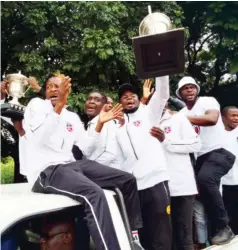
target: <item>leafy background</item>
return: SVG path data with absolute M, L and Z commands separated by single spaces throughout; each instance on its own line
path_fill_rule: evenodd
M 58 1 L 40 1 L 36 2 L 5 1 L 1 3 L 1 75 L 20 71 L 27 76 L 35 76 L 42 85 L 46 76 L 51 72 L 59 71 L 71 76 L 73 80 L 72 93 L 69 99 L 69 104 L 74 111 L 81 113 L 88 93 L 93 90 L 99 90 L 117 100 L 117 88 L 121 83 L 129 82 L 140 87 L 141 83 L 135 75 L 135 62 L 132 45 L 132 38 L 138 35 L 138 28 L 141 21 L 148 13 L 147 5 L 151 5 L 153 11 L 163 12 L 171 18 L 174 27 L 185 27 L 185 45 L 186 67 L 184 74 L 171 76 L 171 92 L 174 93 L 179 78 L 184 75 L 192 75 L 201 85 L 202 94 L 213 95 L 220 101 L 221 105 L 238 105 L 238 6 L 238 2 L 222 1 L 209 2 L 205 1 L 195 2 L 197 1 L 176 2 L 166 1 L 162 2 L 136 1 L 132 2 L 122 1 L 113 2 L 109 1 L 82 2 Z M 9 155 L 8 143 L 4 143 L 1 148 L 2 157 Z M 26 98 L 25 103 L 35 94 L 31 90 Z
M 21 2 L 4 1 L 2 5 L 1 19 L 2 23 L 2 59 L 1 72 L 5 74 L 20 71 L 24 74 L 36 76 L 41 83 L 49 73 L 58 70 L 72 77 L 73 81 L 73 92 L 70 98 L 70 105 L 77 111 L 82 110 L 87 93 L 94 89 L 98 89 L 115 98 L 117 89 L 120 84 L 127 82 L 140 86 L 141 84 L 135 76 L 135 65 L 132 44 L 132 38 L 138 35 L 138 27 L 142 19 L 148 14 L 147 5 L 151 5 L 153 11 L 159 11 L 168 15 L 172 20 L 174 27 L 184 27 L 186 35 L 185 51 L 186 55 L 186 70 L 184 74 L 192 75 L 201 84 L 203 93 L 211 93 L 224 101 L 218 90 L 220 86 L 236 84 L 233 88 L 237 92 L 237 77 L 223 79 L 224 74 L 229 73 L 237 75 L 238 69 L 238 18 L 238 2 L 195 2 L 191 1 L 181 2 L 130 2 L 122 1 L 112 2 L 108 1 L 102 2 L 81 2 L 59 1 Z M 171 88 L 173 93 L 180 75 L 171 76 Z M 226 98 L 237 104 L 238 100 Z

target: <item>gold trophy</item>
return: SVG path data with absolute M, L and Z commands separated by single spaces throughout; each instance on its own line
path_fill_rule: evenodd
M 19 98 L 24 97 L 26 92 L 28 91 L 30 87 L 28 87 L 29 85 L 27 77 L 23 75 L 19 72 L 19 73 L 7 75 L 4 79 L 7 83 L 7 89 L 6 93 L 8 94 L 8 97 L 12 97 L 12 99 L 6 103 L 2 104 L 1 105 L 1 115 L 7 117 L 12 118 L 10 119 L 17 120 L 22 119 L 24 114 L 25 106 L 23 105 L 19 102 Z
M 169 17 L 162 13 L 156 12 L 152 13 L 150 5 L 148 7 L 149 14 L 140 22 L 139 28 L 139 36 L 133 38 L 133 44 L 136 62 L 136 71 L 138 78 L 143 79 L 167 75 L 175 74 L 184 72 L 184 67 L 185 63 L 184 58 L 184 28 L 172 29 L 172 23 Z

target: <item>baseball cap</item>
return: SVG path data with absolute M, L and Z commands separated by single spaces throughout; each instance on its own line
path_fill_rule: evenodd
M 200 86 L 196 83 L 195 79 L 189 76 L 186 76 L 184 77 L 179 81 L 177 90 L 176 91 L 177 98 L 178 96 L 181 100 L 181 97 L 179 93 L 179 90 L 184 86 L 188 84 L 191 84 L 196 86 L 198 90 L 198 95 L 200 91 Z
M 139 97 L 139 92 L 136 87 L 128 83 L 124 83 L 126 84 L 123 84 L 119 87 L 118 92 L 118 96 L 119 100 L 120 100 L 122 96 L 125 92 L 129 91 L 138 95 Z

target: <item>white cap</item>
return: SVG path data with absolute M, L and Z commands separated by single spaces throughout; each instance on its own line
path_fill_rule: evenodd
M 176 91 L 177 98 L 178 96 L 181 100 L 182 99 L 179 93 L 179 90 L 184 86 L 188 84 L 192 84 L 196 86 L 198 90 L 198 95 L 200 91 L 200 86 L 198 85 L 194 79 L 194 78 L 187 76 L 184 77 L 179 81 L 177 90 Z

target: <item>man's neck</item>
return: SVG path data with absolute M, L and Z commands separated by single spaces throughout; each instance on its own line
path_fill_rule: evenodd
M 139 106 L 132 109 L 129 110 L 125 109 L 124 108 L 124 113 L 127 114 L 132 114 L 136 112 L 139 108 L 139 107 Z
M 188 110 L 191 110 L 194 106 L 196 103 L 198 99 L 197 97 L 194 101 L 188 101 L 186 102 L 185 100 L 186 107 L 187 105 Z
M 98 113 L 97 115 L 93 116 L 89 116 L 88 114 L 88 121 L 92 121 L 95 117 L 99 115 Z
M 225 130 L 227 131 L 231 131 L 235 129 L 235 128 L 232 127 L 227 124 L 225 126 Z

